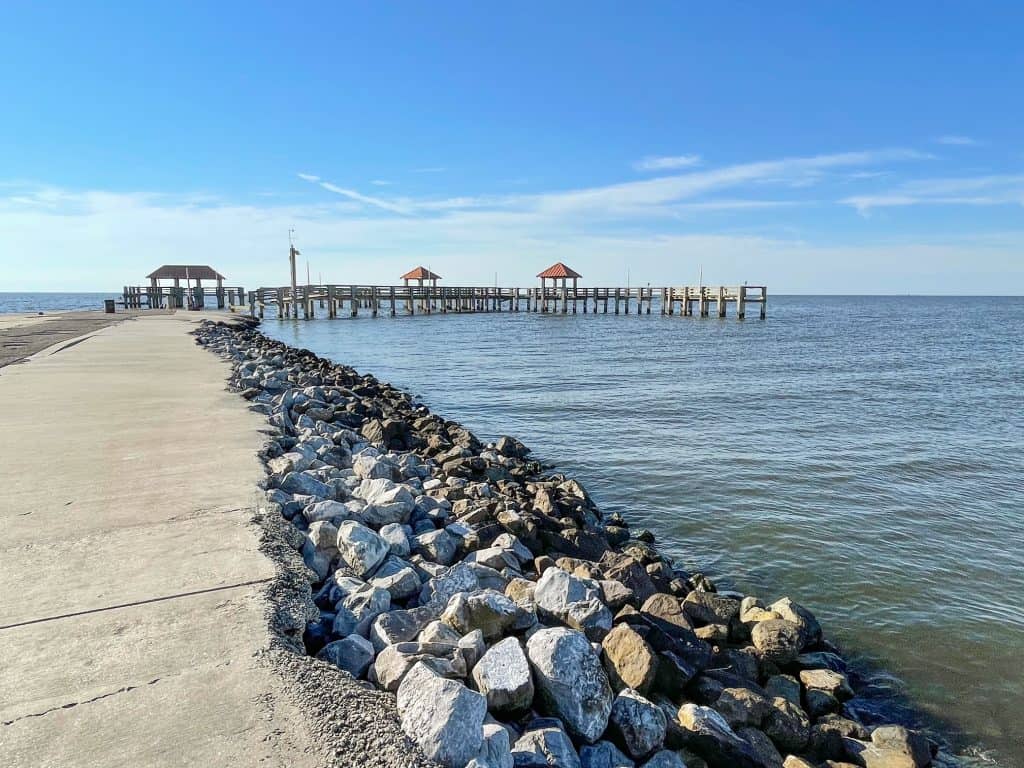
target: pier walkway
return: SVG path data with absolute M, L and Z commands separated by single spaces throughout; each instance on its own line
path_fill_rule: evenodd
M 251 516 L 262 474 L 256 455 L 265 422 L 225 389 L 226 366 L 186 335 L 197 318 L 183 314 L 149 316 L 108 327 L 40 352 L 24 363 L 0 368 L 0 408 L 4 414 L 0 464 L 4 468 L 0 509 L 0 763 L 10 768 L 29 766 L 309 766 L 319 764 L 300 714 L 281 689 L 282 682 L 255 657 L 268 643 L 262 585 L 275 573 L 272 563 L 259 552 Z
M 726 318 L 730 304 L 737 319 L 745 319 L 748 305 L 757 305 L 760 319 L 766 318 L 767 290 L 765 286 L 745 286 L 595 287 L 471 287 L 424 285 L 381 286 L 369 285 L 332 285 L 298 285 L 294 291 L 289 287 L 265 287 L 249 292 L 247 298 L 251 316 L 261 318 L 269 316 L 312 319 L 320 309 L 322 315 L 331 318 L 345 315 L 356 317 L 362 310 L 374 318 L 380 315 L 482 312 L 530 312 L 571 314 L 651 314 L 653 307 L 661 314 L 670 315 Z

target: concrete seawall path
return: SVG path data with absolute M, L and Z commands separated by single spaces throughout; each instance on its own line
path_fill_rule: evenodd
M 96 330 L 76 345 L 63 341 L 22 363 L 0 369 L 0 407 L 4 416 L 0 458 L 5 484 L 0 496 L 0 760 L 5 766 L 319 765 L 301 715 L 282 690 L 282 681 L 255 658 L 268 644 L 264 585 L 274 574 L 274 566 L 258 549 L 257 533 L 250 521 L 260 495 L 257 485 L 262 473 L 256 454 L 265 422 L 225 389 L 226 364 L 196 346 L 189 334 L 195 320 L 180 314 L 145 317 Z

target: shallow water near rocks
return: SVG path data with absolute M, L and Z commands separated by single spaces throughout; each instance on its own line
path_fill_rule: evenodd
M 871 674 L 869 706 L 884 706 L 914 724 L 920 710 L 968 764 L 1024 767 L 1024 420 L 1024 298 L 772 297 L 767 322 L 650 316 L 490 314 L 263 322 L 264 333 L 379 377 L 420 396 L 433 410 L 470 428 L 483 440 L 510 433 L 583 482 L 606 514 L 615 511 L 656 533 L 662 550 L 690 568 L 704 570 L 724 585 L 772 598 L 788 594 L 816 611 L 827 632 Z

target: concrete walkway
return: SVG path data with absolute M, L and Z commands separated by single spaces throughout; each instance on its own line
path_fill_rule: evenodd
M 186 335 L 196 318 L 180 314 L 146 317 L 98 330 L 72 346 L 63 341 L 22 364 L 0 369 L 0 468 L 0 764 L 7 766 L 317 766 L 301 716 L 280 689 L 280 680 L 254 658 L 269 643 L 261 589 L 274 567 L 257 549 L 256 534 L 249 521 L 262 471 L 255 455 L 265 423 L 223 387 L 228 368 Z

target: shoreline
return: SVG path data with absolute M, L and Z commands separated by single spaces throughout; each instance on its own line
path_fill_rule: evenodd
M 315 654 L 328 646 L 335 662 L 396 689 L 407 733 L 420 741 L 428 755 L 458 766 L 465 754 L 451 754 L 451 739 L 424 736 L 422 708 L 402 694 L 401 680 L 414 667 L 418 685 L 451 689 L 449 681 L 466 680 L 469 684 L 451 694 L 459 701 L 475 702 L 482 686 L 471 667 L 461 671 L 457 653 L 448 649 L 433 657 L 423 646 L 453 636 L 434 624 L 467 629 L 466 612 L 507 609 L 518 616 L 488 640 L 511 636 L 526 642 L 530 674 L 543 687 L 542 663 L 530 649 L 531 637 L 563 627 L 601 645 L 598 670 L 607 668 L 605 678 L 621 676 L 604 644 L 610 636 L 628 636 L 633 646 L 657 658 L 656 669 L 670 656 L 677 685 L 642 680 L 639 687 L 654 698 L 674 692 L 674 700 L 631 702 L 633 712 L 652 706 L 668 718 L 659 746 L 670 743 L 687 751 L 688 765 L 744 764 L 753 766 L 804 765 L 829 760 L 874 766 L 898 752 L 914 766 L 930 763 L 935 746 L 900 727 L 878 731 L 877 741 L 846 702 L 852 693 L 836 648 L 823 639 L 812 615 L 797 604 L 777 602 L 770 607 L 749 596 L 717 592 L 703 575 L 681 572 L 649 546 L 649 533 L 631 539 L 627 521 L 616 518 L 606 522 L 579 483 L 560 476 L 555 484 L 515 441 L 505 437 L 501 448 L 481 445 L 467 429 L 440 419 L 391 386 L 248 329 L 227 331 L 209 321 L 196 333 L 201 343 L 224 354 L 236 344 L 232 384 L 271 419 L 278 436 L 264 448 L 269 499 L 279 505 L 284 516 L 298 521 L 305 563 L 318 570 L 311 583 L 320 610 L 332 619 L 329 628 L 322 620 L 306 632 L 306 643 Z M 422 530 L 395 550 L 389 542 L 385 558 L 391 563 L 386 577 L 378 576 L 379 562 L 361 574 L 371 581 L 337 583 L 333 564 L 352 580 L 352 563 L 343 554 L 353 533 L 372 544 L 383 527 L 408 525 L 411 517 Z M 531 728 L 521 715 L 532 708 L 564 715 L 573 707 L 540 690 L 511 710 L 517 717 L 501 733 L 482 734 L 481 743 L 501 752 L 506 738 L 517 766 L 529 764 L 528 747 L 549 724 Z M 469 590 L 469 606 L 424 602 L 419 592 L 461 566 L 479 565 L 480 552 L 500 578 L 487 574 L 492 593 Z M 597 733 L 567 724 L 585 765 L 597 756 L 591 742 L 612 739 L 623 749 L 629 745 L 615 711 L 623 709 L 624 695 L 598 685 L 610 711 Z M 640 595 L 657 600 L 610 598 L 600 589 L 611 573 L 623 573 L 643 561 L 647 582 L 634 567 L 631 577 L 645 583 Z M 359 488 L 375 479 L 394 484 L 387 491 L 401 497 L 403 487 L 413 501 L 410 511 L 396 511 L 397 500 L 361 499 Z M 239 351 L 261 350 L 264 376 L 239 376 Z M 303 383 L 330 381 L 336 392 L 320 382 L 311 407 L 303 393 L 294 412 L 292 398 Z M 459 434 L 456 453 L 429 444 L 439 434 Z M 551 597 L 550 568 L 565 574 L 561 597 Z M 652 759 L 653 750 L 627 750 L 635 765 Z M 382 578 L 389 591 L 388 604 L 374 594 L 373 580 Z M 439 552 L 436 542 L 455 537 L 455 553 Z M 388 676 L 397 655 L 406 666 L 396 681 Z M 466 497 L 464 487 L 484 493 L 498 504 Z M 305 505 L 295 498 L 303 490 L 315 490 L 315 500 Z M 348 409 L 379 411 L 374 418 L 340 410 L 343 402 Z M 412 569 L 418 589 L 398 585 Z M 602 566 L 609 554 L 621 557 L 615 567 Z M 632 564 L 622 564 L 623 550 L 637 554 Z M 566 742 L 563 734 L 546 733 L 543 740 Z M 780 735 L 783 721 L 798 735 Z M 568 600 L 568 595 L 582 590 L 586 600 Z M 659 760 L 670 765 L 673 758 L 658 749 Z M 532 560 L 517 548 L 526 539 Z M 487 692 L 487 709 L 508 713 L 507 707 L 495 709 Z M 802 717 L 806 719 L 807 739 L 801 745 Z M 817 687 L 816 678 L 831 680 L 831 687 Z M 329 445 L 330 463 L 317 458 Z M 294 449 L 316 446 L 310 457 Z M 287 374 L 280 365 L 286 360 L 296 366 Z M 452 723 L 431 723 L 441 733 Z M 492 553 L 499 536 L 507 546 Z M 368 427 L 377 447 L 361 431 Z M 462 536 L 448 533 L 453 523 Z

